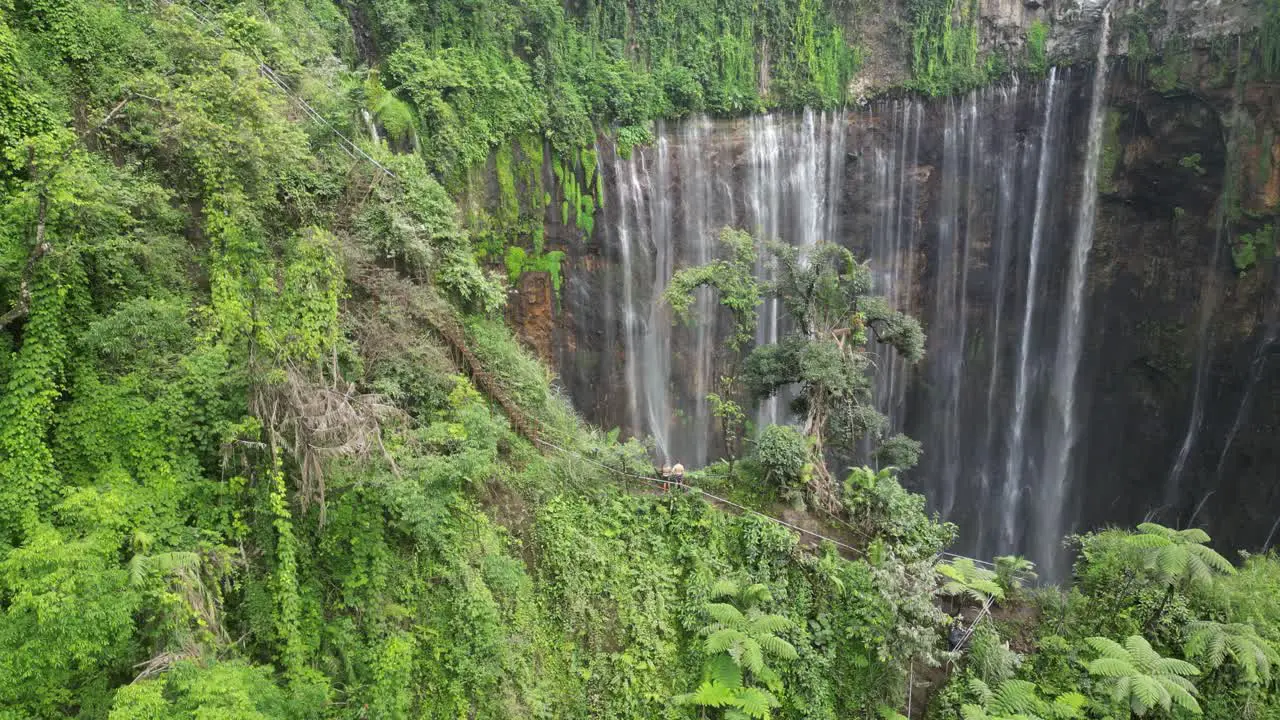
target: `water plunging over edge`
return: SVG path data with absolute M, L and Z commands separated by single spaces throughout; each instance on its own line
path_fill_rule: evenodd
M 1098 180 L 1103 138 L 1103 107 L 1107 90 L 1107 58 L 1111 21 L 1110 7 L 1103 7 L 1099 42 L 1088 119 L 1088 143 L 1068 281 L 1067 317 L 1061 327 L 1059 345 L 1051 389 L 1054 414 L 1058 424 L 1058 432 L 1051 434 L 1042 496 L 1037 501 L 1037 538 L 1034 546 L 1045 575 L 1055 578 L 1066 517 L 1064 506 L 1071 481 L 1072 452 L 1076 441 L 1076 382 L 1082 349 L 1085 292 L 1087 283 L 1088 256 L 1093 244 L 1098 196 Z
M 1011 551 L 1015 548 L 1018 508 L 1021 494 L 1025 455 L 1024 444 L 1029 396 L 1032 329 L 1038 290 L 1038 280 L 1040 253 L 1043 239 L 1049 181 L 1051 176 L 1055 122 L 1057 79 L 1057 68 L 1052 68 L 1050 73 L 1041 143 L 1035 207 L 1028 271 L 1026 299 L 1021 325 L 1015 392 L 1014 414 L 1010 429 L 1009 447 L 1002 491 L 1002 551 Z

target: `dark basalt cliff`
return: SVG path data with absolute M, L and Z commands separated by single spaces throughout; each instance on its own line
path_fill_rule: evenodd
M 1088 64 L 1055 70 L 1046 78 L 1016 78 L 964 95 L 933 100 L 904 95 L 845 110 L 729 119 L 691 118 L 657 125 L 655 141 L 623 158 L 607 139 L 575 171 L 546 160 L 539 179 L 551 192 L 529 212 L 544 221 L 543 250 L 565 253 L 557 272 L 520 272 L 507 314 L 522 335 L 559 373 L 562 385 L 585 416 L 604 426 L 655 438 L 657 454 L 700 465 L 723 451 L 705 396 L 734 361 L 723 345 L 727 321 L 708 296 L 699 302 L 700 322 L 677 326 L 658 297 L 674 269 L 715 256 L 715 230 L 728 224 L 799 244 L 835 239 L 871 261 L 881 291 L 922 318 L 930 340 L 925 361 L 913 369 L 886 355 L 879 363 L 879 399 L 894 428 L 924 441 L 925 458 L 908 479 L 966 533 L 961 542 L 973 553 L 1030 552 L 1046 563 L 1063 533 L 1151 518 L 1170 525 L 1200 524 L 1226 545 L 1255 550 L 1271 542 L 1280 506 L 1280 279 L 1274 255 L 1280 198 L 1280 89 L 1250 66 L 1238 38 L 1167 37 L 1194 17 L 1204 17 L 1203 33 L 1249 27 L 1239 8 L 1172 3 L 1154 33 L 1177 50 L 1165 58 L 1112 56 L 1106 78 L 1095 221 L 1079 312 L 1070 303 L 1069 270 L 1081 220 L 1094 72 Z M 1096 22 L 1096 7 L 1063 3 L 1038 10 L 1059 21 L 1053 41 L 1066 51 Z M 986 8 L 985 38 L 1031 17 L 1004 2 Z M 1064 378 L 1063 348 L 1071 331 L 1077 333 L 1078 371 Z M 585 225 L 574 210 L 581 194 L 596 194 L 603 205 Z M 1122 18 L 1110 48 L 1127 53 L 1135 35 Z M 756 421 L 782 421 L 786 407 L 757 407 Z M 579 187 L 566 194 L 556 175 L 572 171 Z M 760 340 L 776 331 L 764 306 Z

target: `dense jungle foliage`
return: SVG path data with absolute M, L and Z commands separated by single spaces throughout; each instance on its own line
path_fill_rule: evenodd
M 1108 531 L 1075 539 L 1078 582 L 1070 591 L 1030 588 L 1033 570 L 1021 560 L 938 562 L 956 529 L 929 516 L 888 467 L 853 469 L 820 499 L 805 490 L 817 461 L 805 432 L 773 427 L 731 461 L 691 474 L 693 483 L 778 515 L 821 499 L 823 531 L 858 549 L 802 543 L 797 533 L 755 514 L 730 514 L 691 491 L 644 492 L 608 468 L 645 468 L 646 449 L 584 426 L 494 315 L 505 299 L 504 278 L 476 263 L 487 237 L 467 227 L 450 194 L 502 141 L 531 136 L 579 173 L 592 164 L 583 152 L 600 124 L 642 141 L 644 122 L 659 115 L 838 102 L 859 56 L 819 4 L 672 3 L 625 12 L 623 4 L 413 3 L 402 0 L 149 3 L 132 0 L 0 0 L 0 630 L 0 717 L 243 720 L 266 718 L 838 718 L 933 714 L 937 717 L 1122 717 L 1127 714 L 1275 717 L 1280 567 L 1269 555 L 1226 564 L 1196 531 Z M 864 405 L 862 335 L 838 356 L 812 351 L 823 398 L 850 412 Z M 836 291 L 863 325 L 884 311 L 840 257 Z M 539 252 L 505 259 L 508 273 L 555 262 Z M 581 210 L 595 188 L 585 176 L 580 191 L 556 190 Z M 717 406 L 723 418 L 742 417 L 727 395 Z M 906 463 L 915 447 L 902 440 L 894 461 Z M 768 66 L 768 93 L 760 94 L 757 72 Z

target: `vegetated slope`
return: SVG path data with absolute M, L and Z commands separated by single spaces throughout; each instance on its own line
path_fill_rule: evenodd
M 483 371 L 547 438 L 608 463 L 637 454 L 583 428 L 550 387 L 545 370 L 520 351 L 492 314 L 503 301 L 503 286 L 478 268 L 454 206 L 421 155 L 368 146 L 386 172 L 336 138 L 334 128 L 351 136 L 371 79 L 335 58 L 351 33 L 328 3 L 194 6 L 42 1 L 0 6 L 0 181 L 4 182 L 0 285 L 5 301 L 0 406 L 0 717 L 315 717 L 688 717 L 695 711 L 670 700 L 702 682 L 704 605 L 717 579 L 767 584 L 799 660 L 779 668 L 785 717 L 836 717 L 900 703 L 909 660 L 937 645 L 929 556 L 946 529 L 901 544 L 900 561 L 880 567 L 800 552 L 793 534 L 756 516 L 734 517 L 685 496 L 627 496 L 600 467 L 571 455 L 544 456 L 521 438 L 467 376 Z M 444 334 L 460 329 L 482 369 L 457 366 Z M 481 71 L 452 59 L 437 69 L 479 87 Z M 916 503 L 903 512 L 922 528 L 931 527 Z
M 864 560 L 800 551 L 794 534 L 755 515 L 730 516 L 682 493 L 629 495 L 601 465 L 638 468 L 644 452 L 583 427 L 493 315 L 504 297 L 500 283 L 480 270 L 452 200 L 437 180 L 459 168 L 412 149 L 412 133 L 358 148 L 336 140 L 334 129 L 354 138 L 363 108 L 389 133 L 397 110 L 374 77 L 339 59 L 353 36 L 340 12 L 325 2 L 186 6 L 40 0 L 0 4 L 0 293 L 4 298 L 0 407 L 0 718 L 87 718 L 730 717 L 845 718 L 921 710 L 928 678 L 938 717 L 1106 715 L 1171 706 L 1193 660 L 1204 713 L 1223 718 L 1275 711 L 1271 669 L 1278 624 L 1276 562 L 1259 557 L 1232 574 L 1194 532 L 1104 533 L 1082 539 L 1078 591 L 1031 596 L 1017 586 L 1018 562 L 1006 561 L 992 578 L 964 561 L 943 570 L 950 607 L 984 619 L 944 688 L 942 639 L 934 558 L 954 529 L 930 520 L 888 472 L 857 471 L 838 491 L 842 514 L 868 541 Z M 698 480 L 771 503 L 783 492 L 759 464 L 804 466 L 804 441 Z M 425 66 L 446 75 L 449 113 L 489 76 L 463 59 L 427 57 Z M 570 452 L 541 453 L 511 428 L 549 438 Z M 426 123 L 432 133 L 484 128 L 470 121 Z

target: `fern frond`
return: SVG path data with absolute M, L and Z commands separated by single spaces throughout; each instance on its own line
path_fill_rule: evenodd
M 758 638 L 761 647 L 770 655 L 786 660 L 795 660 L 799 658 L 798 653 L 794 646 L 789 642 L 774 635 L 763 635 Z
M 1129 663 L 1129 654 L 1125 647 L 1110 638 L 1100 637 L 1089 637 L 1085 639 L 1087 644 L 1104 657 L 1124 660 Z
M 1186 677 L 1191 676 L 1196 676 L 1200 674 L 1200 670 L 1193 664 L 1176 658 L 1159 658 L 1151 664 L 1151 668 L 1156 674 L 1165 675 L 1173 675 Z
M 736 597 L 739 593 L 739 587 L 737 583 L 732 580 L 726 579 L 720 579 L 713 584 L 710 591 L 710 597 L 717 599 L 727 597 Z
M 740 659 L 741 666 L 755 674 L 765 665 L 762 649 L 759 643 L 755 640 L 747 637 L 742 644 L 742 651 Z
M 749 586 L 741 592 L 740 597 L 742 605 L 747 608 L 753 607 L 759 604 L 764 604 L 771 603 L 773 599 L 771 593 L 766 585 L 760 583 L 756 583 Z
M 983 680 L 976 678 L 969 678 L 968 685 L 970 691 L 983 706 L 990 704 L 993 696 L 991 688 Z
M 1148 534 L 1139 534 L 1137 535 L 1130 535 L 1124 538 L 1124 544 L 1133 547 L 1146 549 L 1155 548 L 1162 548 L 1171 545 L 1172 541 L 1167 538 L 1161 536 Z
M 1068 692 L 1055 698 L 1049 709 L 1049 713 L 1053 720 L 1076 720 L 1084 717 L 1084 707 L 1087 701 L 1085 696 L 1077 692 Z
M 1135 712 L 1140 715 L 1144 714 L 1148 710 L 1155 707 L 1168 708 L 1171 700 L 1169 691 L 1156 679 L 1147 675 L 1135 675 L 1131 680 L 1131 704 Z
M 1170 698 L 1172 704 L 1197 715 L 1202 714 L 1202 710 L 1191 691 L 1179 684 L 1175 683 L 1162 683 Z
M 745 688 L 738 695 L 739 707 L 748 717 L 759 720 L 769 717 L 769 710 L 780 705 L 776 697 L 767 691 L 756 688 Z
M 1117 703 L 1129 704 L 1130 700 L 1133 675 L 1128 675 L 1117 678 L 1113 688 L 1113 700 Z
M 765 685 L 765 687 L 774 692 L 781 693 L 783 688 L 781 678 L 774 670 L 767 665 L 761 668 L 759 672 L 754 673 L 757 680 Z
M 1160 524 L 1152 522 L 1145 522 L 1140 524 L 1136 527 L 1140 533 L 1147 535 L 1159 537 L 1166 539 L 1170 539 L 1176 534 L 1174 530 Z
M 692 695 L 690 700 L 692 704 L 703 706 L 719 708 L 736 703 L 737 697 L 735 692 L 728 688 L 715 682 L 707 681 L 702 684 Z
M 1151 670 L 1156 662 L 1162 657 L 1154 650 L 1146 639 L 1137 635 L 1126 637 L 1124 645 L 1134 665 L 1145 672 Z
M 1188 551 L 1192 553 L 1201 560 L 1213 570 L 1219 573 L 1228 575 L 1235 574 L 1236 569 L 1227 559 L 1211 548 L 1201 545 L 1188 546 Z
M 1092 675 L 1107 678 L 1120 678 L 1136 675 L 1137 671 L 1133 664 L 1126 659 L 1104 657 L 1092 661 L 1087 664 L 1087 670 Z
M 704 644 L 706 652 L 710 654 L 729 651 L 733 647 L 739 645 L 746 637 L 742 632 L 729 628 L 724 628 L 714 632 L 708 636 Z
M 709 658 L 705 665 L 706 678 L 710 681 L 735 691 L 743 687 L 743 675 L 741 667 L 726 653 L 719 653 Z
M 993 710 L 1002 714 L 1009 715 L 1021 714 L 1032 715 L 1043 712 L 1044 701 L 1038 696 L 1035 684 L 1024 680 L 1011 679 L 1001 683 L 996 692 L 995 697 L 991 705 Z
M 725 625 L 732 625 L 743 621 L 744 617 L 740 611 L 734 606 L 728 603 L 709 603 L 704 606 L 708 615 L 718 622 Z
M 793 627 L 793 623 L 788 619 L 780 615 L 772 615 L 761 615 L 751 620 L 748 630 L 753 634 L 758 635 L 777 632 L 789 629 Z
M 1203 545 L 1209 543 L 1211 539 L 1209 535 L 1201 529 L 1197 528 L 1189 528 L 1180 531 L 1176 531 L 1173 535 L 1179 542 L 1192 544 Z

